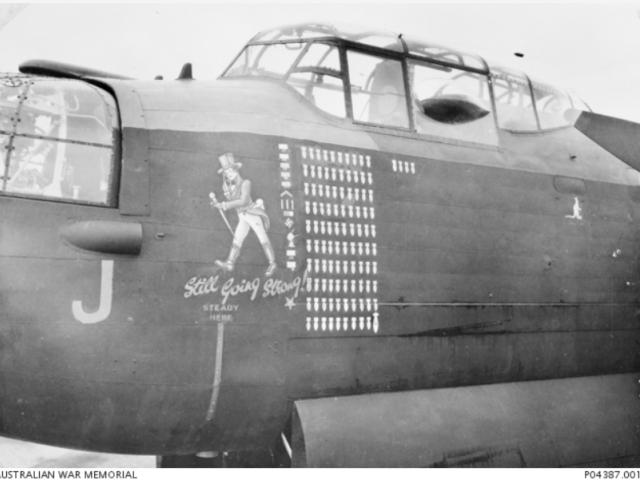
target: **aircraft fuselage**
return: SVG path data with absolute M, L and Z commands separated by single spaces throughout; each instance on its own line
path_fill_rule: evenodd
M 286 87 L 270 80 L 232 79 L 213 82 L 148 82 L 108 81 L 119 103 L 122 126 L 122 176 L 118 208 L 78 205 L 1 195 L 0 434 L 80 449 L 147 454 L 176 454 L 215 450 L 252 450 L 274 442 L 290 418 L 292 402 L 300 399 L 637 372 L 638 230 L 637 188 L 626 184 L 627 167 L 571 128 L 536 136 L 499 131 L 500 146 L 478 145 L 335 120 L 298 100 Z M 218 156 L 232 152 L 242 178 L 251 182 L 252 201 L 262 200 L 271 225 L 266 232 L 275 253 L 277 271 L 266 277 L 268 259 L 257 232 L 250 226 L 232 272 L 214 264 L 226 259 L 238 234 L 239 215 L 233 208 L 223 212 L 211 206 L 210 191 L 221 201 L 224 196 Z M 133 244 L 131 252 L 93 244 L 92 230 L 135 232 L 114 235 L 113 243 Z

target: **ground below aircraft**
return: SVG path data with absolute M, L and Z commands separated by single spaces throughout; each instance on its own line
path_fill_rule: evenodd
M 465 52 L 395 34 L 319 23 L 269 29 L 254 37 L 217 81 L 194 80 L 188 65 L 177 80 L 142 81 L 56 62 L 26 61 L 18 73 L 0 76 L 0 151 L 3 155 L 0 219 L 0 435 L 83 450 L 159 456 L 158 466 L 463 467 L 637 466 L 640 462 L 639 254 L 640 184 L 636 125 L 594 114 L 583 102 L 559 88 Z

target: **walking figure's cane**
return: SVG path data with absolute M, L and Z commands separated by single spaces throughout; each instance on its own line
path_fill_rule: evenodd
M 234 238 L 235 238 L 234 232 L 233 232 L 224 212 L 220 209 L 219 210 L 219 211 L 229 230 Z M 211 192 L 208 196 L 212 199 L 211 205 L 218 203 L 217 199 L 216 198 L 215 193 Z

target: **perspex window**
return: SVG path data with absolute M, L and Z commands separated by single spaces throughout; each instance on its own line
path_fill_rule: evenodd
M 348 51 L 347 56 L 354 120 L 362 122 L 394 127 L 409 128 L 409 116 L 407 110 L 402 63 L 398 60 L 371 55 L 353 51 Z
M 242 53 L 224 75 L 226 77 L 259 76 L 264 76 L 277 79 L 282 79 L 304 51 L 306 43 L 289 43 L 285 44 L 263 45 L 248 45 Z
M 501 67 L 495 67 L 491 66 L 491 74 L 493 81 L 493 86 L 498 122 L 500 128 L 516 132 L 534 132 L 539 130 L 535 111 L 528 79 L 525 75 L 519 72 Z
M 115 206 L 116 157 L 119 126 L 115 101 L 110 95 L 94 86 L 79 81 L 63 79 L 45 79 L 15 76 L 0 77 L 0 159 L 1 193 L 109 206 Z
M 249 45 L 223 76 L 227 77 L 260 76 L 283 80 L 300 93 L 309 102 L 325 112 L 338 117 L 345 118 L 346 114 L 344 92 L 344 83 L 342 73 L 339 50 L 337 45 L 326 43 L 292 43 L 265 45 Z
M 535 100 L 538 117 L 540 124 L 542 130 L 558 128 L 570 125 L 569 121 L 564 117 L 564 113 L 573 107 L 568 94 L 561 90 L 548 84 L 537 81 L 532 81 L 532 89 Z
M 409 60 L 409 82 L 411 89 L 411 97 L 416 129 L 418 133 L 485 144 L 496 145 L 498 141 L 488 80 L 487 76 L 446 66 Z
M 314 43 L 308 47 L 306 52 L 297 64 L 290 71 L 287 82 L 315 106 L 335 116 L 346 118 L 344 90 L 338 46 L 330 44 Z

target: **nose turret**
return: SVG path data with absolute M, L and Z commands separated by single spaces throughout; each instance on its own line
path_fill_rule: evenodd
M 1 170 L 3 175 L 2 192 L 14 194 L 90 203 L 108 206 L 115 205 L 114 151 L 118 136 L 119 125 L 115 101 L 109 94 L 91 85 L 76 80 L 44 78 L 21 75 L 5 75 L 0 78 L 0 145 L 4 146 Z

